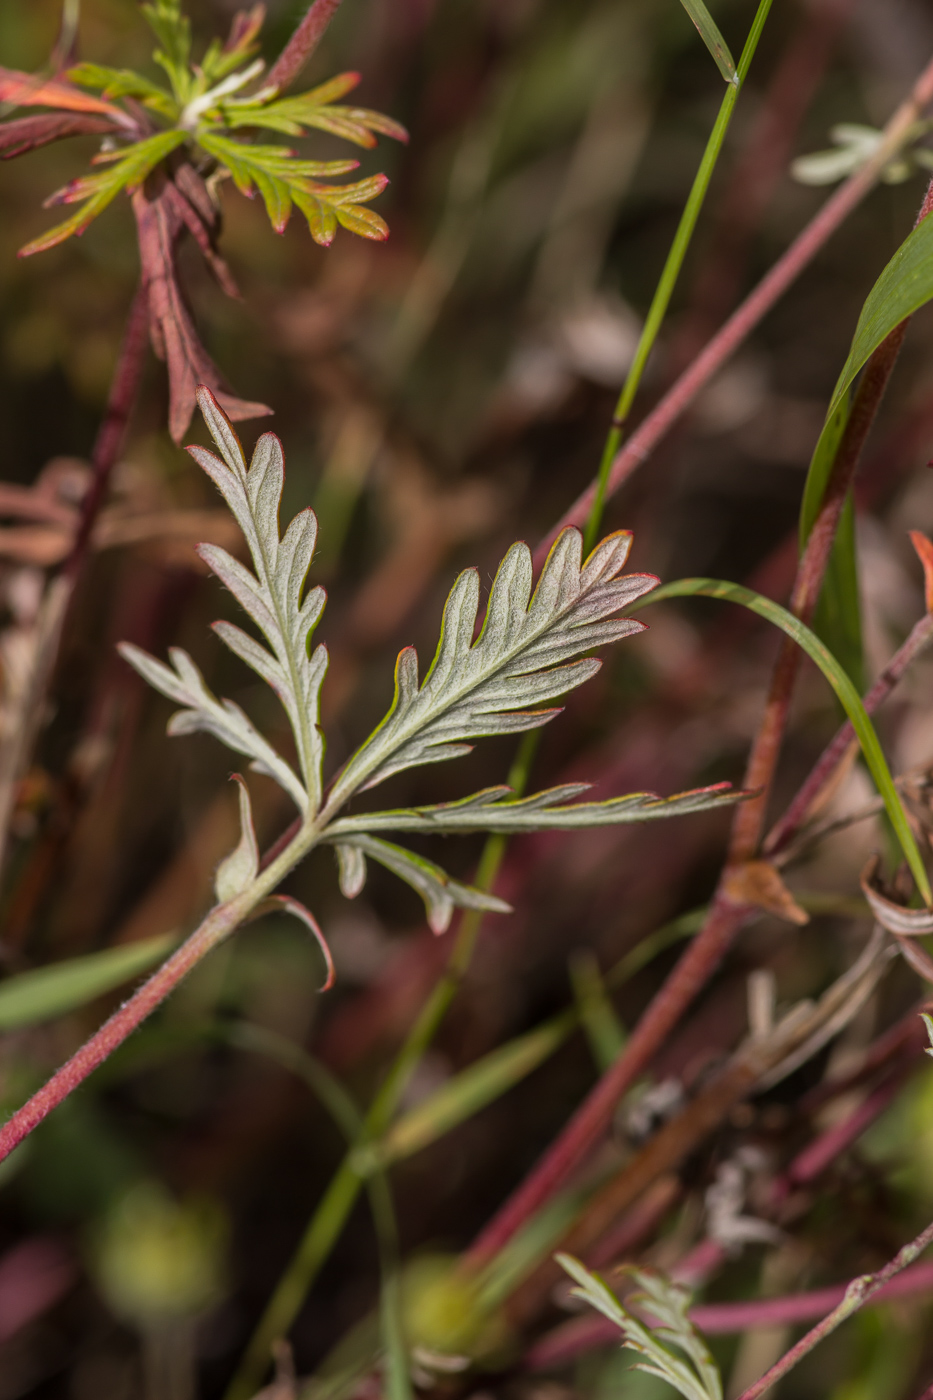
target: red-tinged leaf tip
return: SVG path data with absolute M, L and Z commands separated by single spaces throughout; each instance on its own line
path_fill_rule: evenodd
M 18 106 L 46 106 L 70 111 L 103 113 L 116 117 L 123 123 L 129 119 L 120 107 L 89 94 L 81 89 L 61 80 L 51 80 L 45 81 L 25 72 L 0 67 L 0 101 Z
M 910 532 L 911 542 L 923 567 L 925 591 L 925 605 L 928 613 L 933 613 L 933 542 L 922 531 L 914 530 Z
M 324 958 L 327 971 L 326 980 L 319 989 L 322 993 L 333 988 L 336 978 L 336 972 L 331 952 L 327 942 L 315 918 L 305 906 L 291 896 L 277 894 L 269 897 L 268 903 L 278 906 L 300 920 L 309 929 L 316 941 Z

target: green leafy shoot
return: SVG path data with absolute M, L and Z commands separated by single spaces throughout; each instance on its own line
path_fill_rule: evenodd
M 719 29 L 702 0 L 681 0 L 682 5 L 692 20 L 726 82 L 738 86 L 739 81 L 735 64 L 729 49 Z
M 192 86 L 192 75 L 189 69 L 191 42 L 190 21 L 182 14 L 180 0 L 154 0 L 154 3 L 142 5 L 141 10 L 161 46 L 153 55 L 155 62 L 164 69 L 169 79 L 174 94 L 179 103 L 184 103 L 188 100 Z
M 170 178 L 174 168 L 167 158 L 179 147 L 185 147 L 201 176 L 230 177 L 238 190 L 250 197 L 260 193 L 274 230 L 282 233 L 295 207 L 304 215 L 314 240 L 329 246 L 339 226 L 367 239 L 384 240 L 389 234 L 385 221 L 366 205 L 384 190 L 388 178 L 380 173 L 346 185 L 321 182 L 359 168 L 356 160 L 310 160 L 288 146 L 255 141 L 260 129 L 300 139 L 321 131 L 369 150 L 380 136 L 406 142 L 407 134 L 399 122 L 369 109 L 342 105 L 337 101 L 360 82 L 357 73 L 343 73 L 303 94 L 284 97 L 270 84 L 244 95 L 260 79 L 265 63 L 256 54 L 265 8 L 259 4 L 235 17 L 228 41 L 212 40 L 200 63 L 192 61 L 190 24 L 178 0 L 155 0 L 140 7 L 159 44 L 153 55 L 166 80 L 91 62 L 76 64 L 62 79 L 38 85 L 26 74 L 0 69 L 0 101 L 20 101 L 106 116 L 114 126 L 94 164 L 109 163 L 108 172 L 76 179 L 52 196 L 51 203 L 83 203 L 82 211 L 20 250 L 23 257 L 42 251 L 84 231 L 120 192 L 132 193 L 160 164 Z M 151 121 L 140 119 L 139 106 L 168 127 L 153 134 Z M 100 119 L 87 130 L 102 130 Z
M 622 1334 L 623 1345 L 646 1359 L 637 1363 L 635 1368 L 666 1381 L 686 1400 L 722 1400 L 722 1385 L 719 1372 L 702 1337 L 688 1318 L 689 1295 L 684 1289 L 649 1271 L 634 1269 L 629 1271 L 639 1289 L 628 1300 L 656 1320 L 656 1326 L 650 1327 L 621 1303 L 601 1277 L 567 1254 L 557 1254 L 557 1261 L 578 1285 L 571 1292 L 616 1324 Z
M 127 150 L 103 153 L 95 157 L 94 163 L 108 165 L 101 173 L 82 177 L 71 181 L 46 201 L 46 206 L 80 203 L 82 207 L 67 220 L 49 230 L 20 250 L 21 258 L 51 248 L 75 234 L 81 234 L 100 213 L 123 191 L 131 192 L 138 187 L 155 167 L 184 142 L 184 133 L 170 129 L 131 145 Z
M 491 590 L 481 631 L 474 642 L 479 603 L 479 577 L 474 569 L 460 574 L 447 601 L 438 648 L 424 681 L 419 684 L 417 653 L 409 646 L 397 658 L 395 700 L 382 722 L 325 788 L 322 768 L 326 744 L 319 723 L 321 689 L 327 669 L 327 649 L 310 643 L 325 606 L 325 591 L 308 583 L 317 536 L 317 521 L 310 508 L 299 513 L 282 534 L 278 517 L 285 472 L 281 444 L 271 432 L 260 437 L 248 467 L 237 435 L 210 391 L 201 386 L 197 397 L 218 452 L 192 447 L 191 454 L 219 489 L 242 531 L 251 557 L 252 570 L 217 545 L 201 545 L 198 553 L 246 612 L 262 639 L 225 620 L 213 624 L 219 638 L 275 691 L 286 713 L 294 738 L 297 769 L 265 739 L 237 704 L 213 695 L 190 655 L 173 647 L 169 666 L 126 643 L 122 655 L 152 686 L 181 707 L 169 720 L 169 734 L 208 732 L 282 786 L 301 813 L 300 855 L 321 843 L 335 847 L 342 891 L 350 899 L 364 888 L 368 860 L 374 860 L 406 881 L 424 900 L 430 926 L 438 934 L 447 928 L 456 908 L 506 913 L 504 901 L 453 879 L 432 861 L 382 837 L 383 832 L 527 831 L 602 826 L 680 815 L 733 803 L 745 795 L 720 784 L 664 799 L 643 792 L 579 805 L 567 800 L 587 790 L 585 784 L 563 785 L 524 799 L 513 799 L 508 788 L 495 786 L 449 804 L 340 818 L 348 798 L 405 768 L 466 755 L 474 738 L 537 728 L 560 712 L 546 703 L 590 678 L 601 666 L 592 649 L 641 631 L 643 624 L 616 615 L 656 585 L 652 575 L 621 575 L 632 539 L 625 531 L 608 537 L 584 561 L 580 532 L 569 528 L 556 541 L 535 588 L 528 546 L 516 543 L 502 562 Z M 240 782 L 241 840 L 217 871 L 217 894 L 221 903 L 244 896 L 261 875 L 246 786 Z

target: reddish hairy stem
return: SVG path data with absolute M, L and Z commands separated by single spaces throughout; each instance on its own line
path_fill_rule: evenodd
M 281 90 L 290 86 L 318 45 L 340 3 L 340 0 L 314 0 L 267 76 L 266 83 Z
M 19 1144 L 56 1107 L 136 1029 L 207 952 L 229 932 L 229 906 L 218 906 L 176 951 L 98 1030 L 0 1129 L 0 1161 L 6 1158 Z
M 653 451 L 698 394 L 768 312 L 877 181 L 882 168 L 924 108 L 933 100 L 933 60 L 929 61 L 907 100 L 899 107 L 885 128 L 885 141 L 873 160 L 847 180 L 820 210 L 755 289 L 737 309 L 621 449 L 614 462 L 607 487 L 607 497 L 616 492 Z M 582 493 L 540 545 L 535 560 L 542 561 L 557 534 L 568 525 L 582 526 L 588 516 L 596 491 L 595 482 Z
M 757 1400 L 843 1322 L 851 1316 L 918 1257 L 933 1241 L 933 1223 L 903 1248 L 882 1270 L 851 1280 L 839 1305 L 811 1330 L 756 1382 L 742 1393 L 738 1400 Z
M 771 830 L 763 847 L 765 852 L 772 855 L 784 850 L 805 820 L 813 805 L 837 769 L 855 738 L 851 722 L 846 721 L 827 746 L 784 814 Z M 933 639 L 933 614 L 927 613 L 917 622 L 909 635 L 864 698 L 865 709 L 870 714 L 874 713 L 886 700 L 915 659 Z

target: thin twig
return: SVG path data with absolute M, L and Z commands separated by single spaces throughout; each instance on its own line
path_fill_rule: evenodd
M 17 713 L 10 717 L 8 734 L 0 748 L 0 871 L 4 864 L 18 785 L 29 761 L 46 713 L 46 699 L 58 657 L 66 618 L 89 552 L 91 539 L 125 435 L 126 428 L 136 400 L 146 358 L 148 315 L 148 299 L 140 286 L 131 305 L 106 409 L 92 453 L 93 477 L 82 504 L 74 541 L 60 572 L 48 586 L 37 621 L 31 673 L 20 691 Z
M 849 1284 L 839 1305 L 808 1333 L 756 1382 L 742 1393 L 738 1400 L 757 1400 L 843 1322 L 855 1313 L 887 1283 L 918 1258 L 921 1253 L 933 1242 L 933 1222 L 912 1241 L 903 1247 L 895 1257 L 879 1271 L 856 1278 Z
M 313 0 L 304 17 L 297 27 L 288 43 L 267 75 L 266 83 L 281 90 L 288 88 L 316 49 L 341 1 L 339 0 Z

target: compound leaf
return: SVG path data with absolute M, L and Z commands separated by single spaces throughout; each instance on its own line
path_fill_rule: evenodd
M 633 793 L 599 802 L 567 804 L 566 799 L 586 791 L 590 784 L 571 784 L 552 788 L 525 798 L 513 798 L 507 786 L 489 788 L 464 799 L 439 805 L 364 814 L 334 821 L 329 829 L 334 835 L 359 831 L 411 831 L 437 833 L 483 831 L 515 833 L 552 829 L 564 830 L 644 822 L 733 805 L 749 795 L 722 783 L 662 798 L 652 793 Z
M 225 643 L 275 690 L 287 713 L 295 735 L 300 767 L 312 810 L 319 806 L 324 746 L 318 723 L 320 689 L 327 669 L 327 649 L 320 644 L 309 657 L 309 641 L 324 608 L 326 594 L 320 586 L 303 593 L 316 542 L 317 521 L 312 509 L 301 511 L 279 538 L 279 508 L 284 480 L 284 459 L 279 439 L 269 432 L 258 439 L 249 468 L 232 426 L 209 389 L 199 387 L 198 402 L 221 456 L 194 446 L 188 450 L 218 487 L 244 533 L 256 573 L 248 570 L 223 549 L 208 544 L 198 547 L 202 558 L 230 590 L 267 639 L 271 651 L 232 623 L 216 622 L 215 629 Z
M 437 651 L 423 683 L 419 684 L 417 652 L 406 647 L 396 660 L 395 697 L 385 718 L 346 765 L 335 782 L 331 803 L 342 803 L 353 791 L 371 787 L 404 768 L 451 758 L 469 752 L 471 745 L 463 741 L 482 736 L 523 731 L 545 724 L 559 710 L 533 708 L 583 683 L 601 667 L 597 658 L 571 660 L 584 652 L 641 630 L 641 624 L 611 616 L 656 586 L 654 575 L 618 576 L 630 550 L 631 534 L 623 531 L 607 537 L 582 564 L 582 535 L 572 527 L 557 537 L 532 595 L 532 554 L 523 542 L 513 545 L 500 565 L 490 593 L 482 632 L 474 642 L 479 602 L 479 575 L 474 569 L 461 573 L 446 602 Z
M 298 777 L 287 763 L 258 732 L 244 713 L 235 703 L 227 699 L 220 701 L 209 691 L 200 672 L 188 654 L 179 648 L 171 648 L 168 653 L 174 669 L 163 664 L 133 644 L 123 642 L 117 647 L 125 660 L 154 688 L 183 707 L 171 717 L 167 730 L 172 735 L 185 735 L 200 731 L 209 733 L 233 750 L 251 758 L 251 768 L 273 778 L 293 799 L 302 811 L 307 807 L 308 797 Z

